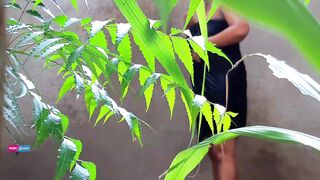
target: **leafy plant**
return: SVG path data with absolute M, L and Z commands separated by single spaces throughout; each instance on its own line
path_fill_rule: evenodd
M 203 115 L 212 129 L 215 122 L 220 133 L 178 154 L 165 174 L 165 179 L 183 179 L 202 160 L 211 144 L 218 144 L 241 135 L 284 142 L 300 143 L 311 146 L 319 150 L 319 139 L 306 134 L 283 129 L 269 127 L 251 127 L 229 130 L 232 118 L 236 116 L 236 112 L 225 112 L 225 108 L 215 104 L 212 110 L 209 101 L 203 96 L 204 88 L 201 95 L 194 94 L 190 88 L 175 58 L 178 56 L 193 80 L 193 62 L 189 45 L 204 61 L 209 70 L 208 51 L 223 57 L 228 61 L 227 56 L 213 44 L 208 41 L 207 21 L 214 13 L 220 3 L 236 10 L 250 19 L 258 21 L 283 33 L 301 50 L 315 67 L 319 69 L 318 54 L 315 50 L 319 41 L 318 32 L 320 28 L 317 22 L 311 15 L 304 4 L 299 1 L 291 1 L 287 0 L 262 2 L 256 0 L 239 2 L 235 0 L 218 0 L 213 3 L 209 17 L 206 17 L 203 0 L 190 0 L 190 4 L 185 25 L 183 29 L 172 28 L 169 35 L 158 29 L 162 26 L 165 31 L 171 10 L 177 5 L 177 0 L 167 1 L 154 0 L 160 10 L 161 20 L 157 21 L 148 19 L 140 8 L 135 0 L 114 0 L 115 4 L 129 23 L 117 23 L 112 19 L 97 21 L 91 18 L 81 18 L 68 17 L 56 1 L 49 0 L 62 14 L 55 15 L 46 5 L 46 1 L 39 0 L 33 1 L 20 1 L 10 0 L 3 6 L 15 12 L 19 12 L 20 16 L 7 19 L 6 30 L 9 36 L 7 51 L 9 64 L 6 68 L 7 80 L 5 87 L 5 99 L 4 114 L 7 120 L 7 128 L 14 138 L 16 132 L 23 136 L 29 122 L 36 132 L 35 148 L 39 146 L 52 136 L 59 145 L 57 165 L 55 179 L 60 179 L 69 173 L 71 179 L 96 179 L 96 168 L 94 163 L 80 160 L 82 145 L 81 141 L 65 136 L 69 123 L 68 117 L 53 106 L 46 103 L 44 98 L 24 66 L 26 62 L 36 59 L 44 63 L 46 69 L 58 68 L 58 73 L 64 80 L 57 97 L 56 105 L 69 91 L 76 91 L 78 97 L 83 95 L 90 120 L 96 112 L 95 125 L 101 123 L 105 124 L 112 116 L 126 123 L 133 138 L 143 145 L 143 140 L 141 136 L 141 123 L 147 124 L 130 112 L 122 107 L 109 95 L 108 90 L 113 88 L 115 82 L 111 80 L 116 75 L 121 87 L 121 92 L 119 101 L 124 102 L 130 86 L 135 76 L 139 76 L 140 89 L 139 94 L 145 97 L 147 112 L 152 100 L 154 87 L 158 81 L 167 100 L 172 118 L 178 91 L 186 108 L 192 135 L 194 138 L 197 126 L 195 120 L 200 112 L 200 123 Z M 299 88 L 301 92 L 319 100 L 320 86 L 308 76 L 297 72 L 296 70 L 270 56 L 257 54 L 249 56 L 262 56 L 268 61 L 270 68 L 277 77 L 287 79 Z M 33 111 L 34 117 L 32 122 L 25 121 L 21 112 L 18 100 L 28 95 L 33 99 Z M 184 29 L 195 12 L 198 15 L 202 36 L 192 37 L 189 31 Z M 146 64 L 136 64 L 132 59 L 132 43 L 137 45 L 146 61 Z M 22 17 L 27 15 L 36 19 L 39 23 L 32 23 L 22 22 Z M 277 14 L 294 20 L 291 24 L 286 23 L 279 18 L 274 18 Z M 156 59 L 166 72 L 160 73 L 156 71 Z M 79 12 L 77 0 L 69 0 L 75 10 Z M 275 8 L 275 13 L 259 13 Z M 230 71 L 237 67 L 235 63 Z M 189 35 L 188 40 L 182 37 Z M 89 11 L 89 3 L 85 0 Z M 294 79 L 287 75 L 295 75 Z M 285 4 L 288 9 L 282 9 Z M 301 26 L 302 20 L 305 26 Z

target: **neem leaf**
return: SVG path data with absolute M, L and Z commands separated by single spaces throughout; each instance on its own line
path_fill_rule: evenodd
M 203 105 L 202 110 L 203 115 L 204 115 L 207 122 L 212 132 L 213 135 L 214 133 L 213 120 L 213 116 L 211 108 L 211 105 L 207 102 L 206 101 Z
M 94 21 L 93 20 L 91 29 L 90 33 L 90 37 L 93 37 L 94 36 L 101 30 L 110 22 L 112 21 L 108 20 L 106 21 Z
M 76 163 L 76 162 L 79 158 L 82 151 L 82 142 L 79 140 L 71 138 L 68 138 L 69 140 L 73 142 L 76 146 L 76 152 L 72 161 L 70 165 L 70 172 L 71 170 L 74 166 Z
M 56 101 L 57 104 L 60 100 L 61 100 L 63 96 L 73 88 L 75 84 L 75 81 L 73 76 L 69 76 L 65 81 L 61 87 L 59 93 L 58 97 Z
M 155 84 L 156 80 L 160 78 L 161 74 L 159 73 L 155 73 L 151 75 L 152 74 L 148 71 L 141 70 L 139 79 L 140 81 L 140 85 L 142 85 L 142 88 L 141 88 L 139 93 L 140 95 L 144 94 L 146 102 L 146 111 L 148 111 L 152 98 L 153 94 L 154 82 Z
M 90 176 L 89 171 L 85 168 L 81 166 L 77 163 L 76 163 L 75 167 L 72 172 L 70 178 L 72 180 L 89 180 Z
M 175 158 L 171 164 L 170 167 L 167 171 L 167 175 L 165 176 L 165 180 L 183 180 L 201 161 L 207 153 L 209 149 L 210 145 L 206 145 L 198 148 L 190 148 L 179 153 Z
M 82 160 L 81 165 L 87 169 L 90 175 L 89 180 L 95 180 L 96 178 L 96 165 L 92 162 L 83 161 Z
M 68 139 L 64 138 L 64 139 L 59 148 L 58 153 L 58 158 L 55 176 L 55 180 L 60 180 L 68 171 L 73 161 L 77 151 L 77 147 L 75 143 L 72 141 Z
M 194 76 L 193 61 L 189 44 L 188 44 L 187 40 L 184 39 L 179 37 L 172 37 L 172 41 L 174 48 L 175 51 L 186 68 L 190 75 L 191 76 L 192 84 L 194 84 Z
M 170 115 L 171 119 L 173 115 L 173 111 L 174 109 L 176 96 L 175 87 L 170 86 L 170 83 L 173 83 L 169 81 L 170 77 L 170 76 L 165 75 L 161 75 L 166 78 L 165 79 L 163 78 L 160 79 L 161 85 L 162 88 L 165 93 L 164 94 L 167 100 L 169 107 L 170 111 Z
M 123 76 L 122 82 L 121 84 L 122 94 L 122 98 L 124 98 L 126 94 L 125 92 L 136 73 L 139 71 L 142 66 L 143 65 L 138 64 L 134 64 L 136 65 L 131 66 L 125 73 Z

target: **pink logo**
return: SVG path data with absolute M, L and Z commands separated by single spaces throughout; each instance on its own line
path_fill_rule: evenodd
M 8 152 L 10 153 L 14 153 L 18 152 L 19 148 L 19 145 L 8 145 Z

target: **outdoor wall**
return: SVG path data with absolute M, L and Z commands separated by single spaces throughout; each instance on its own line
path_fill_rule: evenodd
M 132 142 L 131 136 L 125 123 L 119 123 L 114 119 L 109 120 L 107 124 L 93 127 L 94 122 L 88 122 L 88 116 L 82 99 L 76 101 L 74 93 L 69 94 L 57 107 L 70 117 L 70 129 L 66 135 L 79 139 L 83 142 L 83 149 L 80 159 L 96 162 L 97 168 L 97 180 L 155 180 L 170 164 L 175 155 L 188 146 L 190 135 L 188 131 L 187 117 L 182 102 L 178 97 L 172 121 L 170 119 L 166 100 L 162 96 L 161 87 L 156 87 L 149 113 L 145 114 L 145 106 L 143 98 L 138 98 L 136 93 L 130 92 L 124 104 L 126 108 L 151 125 L 156 132 L 151 131 L 148 127 L 143 126 L 143 139 L 144 147 L 140 148 L 138 142 Z M 303 96 L 295 87 L 285 80 L 280 80 L 274 77 L 264 61 L 259 58 L 253 57 L 246 62 L 248 78 L 248 94 L 249 102 L 248 125 L 266 125 L 287 128 L 300 131 L 320 137 L 319 102 L 309 97 Z M 320 154 L 315 150 L 299 145 L 280 144 L 246 138 L 238 138 L 237 150 L 240 180 L 296 180 L 319 179 Z M 44 180 L 54 176 L 57 152 L 53 141 L 48 141 L 31 153 L 16 155 L 7 153 L 7 145 L 12 143 L 8 134 L 5 130 L 2 134 L 0 174 L 0 180 Z M 279 59 L 284 60 L 299 71 L 310 75 L 320 83 L 320 76 L 306 63 L 301 55 L 284 39 L 260 28 L 252 26 L 249 36 L 241 45 L 243 54 L 247 54 L 259 52 L 272 55 Z M 42 65 L 30 61 L 28 68 L 48 103 L 54 104 L 57 94 L 62 82 L 60 77 L 56 77 L 55 69 L 40 73 Z M 90 6 L 96 20 L 102 20 L 114 17 L 120 21 L 125 22 L 111 0 L 90 0 Z M 174 11 L 171 25 L 181 27 L 183 23 L 183 17 L 187 9 L 188 1 L 182 0 Z M 201 165 L 200 171 L 194 179 L 199 180 L 211 180 L 211 170 L 208 158 L 206 158 Z M 152 19 L 157 19 L 157 12 L 153 5 L 151 0 L 141 0 L 139 1 L 147 15 Z M 90 15 L 86 10 L 83 3 L 81 3 L 81 14 L 77 15 L 70 6 L 62 7 L 68 14 L 79 17 L 85 17 Z M 32 111 L 30 98 L 23 101 L 24 112 L 28 118 L 32 118 Z M 316 16 L 320 18 L 319 1 L 312 1 L 311 8 Z M 135 46 L 133 62 L 142 63 L 143 59 Z M 33 142 L 31 138 L 27 138 L 22 141 L 27 144 Z M 133 83 L 131 89 L 135 90 L 139 87 L 138 83 Z M 115 92 L 109 92 L 117 97 Z

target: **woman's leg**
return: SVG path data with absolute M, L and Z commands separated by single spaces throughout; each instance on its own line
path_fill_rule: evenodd
M 212 168 L 212 169 L 214 180 L 236 180 L 237 178 L 237 171 L 235 157 L 235 140 L 231 140 L 221 145 L 213 146 L 212 145 L 209 151 L 209 156 L 211 160 Z

